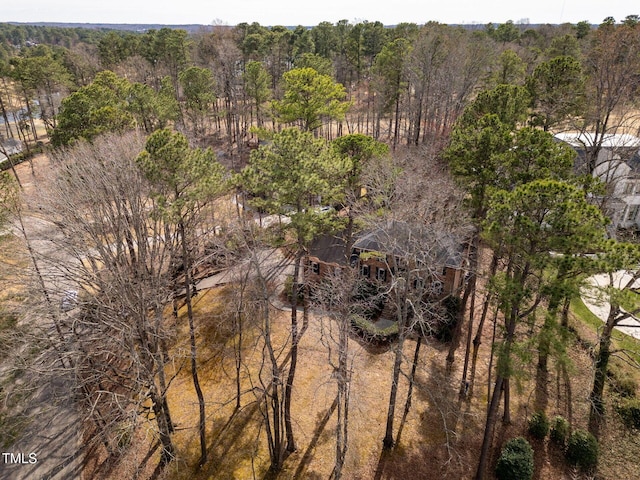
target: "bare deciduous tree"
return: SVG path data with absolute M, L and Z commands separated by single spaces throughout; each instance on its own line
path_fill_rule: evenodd
M 155 209 L 146 183 L 135 163 L 135 156 L 143 148 L 142 138 L 133 135 L 101 137 L 92 144 L 83 143 L 54 155 L 52 176 L 42 189 L 39 204 L 47 219 L 54 222 L 56 233 L 47 240 L 57 255 L 42 253 L 43 277 L 61 303 L 66 348 L 72 349 L 78 391 L 82 392 L 86 411 L 95 413 L 104 427 L 99 433 L 107 438 L 113 450 L 130 436 L 143 414 L 155 421 L 157 434 L 162 446 L 161 465 L 170 462 L 175 455 L 171 436 L 173 428 L 166 395 L 169 383 L 165 373 L 166 353 L 162 346 L 169 337 L 163 318 L 163 309 L 173 294 L 168 265 L 174 237 L 167 237 L 162 219 L 150 213 Z

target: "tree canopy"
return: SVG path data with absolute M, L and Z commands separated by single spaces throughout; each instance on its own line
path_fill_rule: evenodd
M 346 94 L 344 87 L 333 80 L 330 76 L 321 74 L 309 67 L 290 70 L 283 75 L 284 89 L 284 95 L 282 101 L 273 101 L 273 106 L 280 120 L 285 123 L 300 122 L 303 129 L 307 131 L 313 131 L 322 125 L 326 119 L 341 120 L 349 107 L 349 102 L 344 101 Z

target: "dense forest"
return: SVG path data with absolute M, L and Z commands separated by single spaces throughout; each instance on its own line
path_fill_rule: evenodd
M 212 26 L 193 32 L 168 28 L 134 31 L 0 24 L 0 233 L 0 382 L 0 438 L 4 451 L 25 451 L 43 419 L 65 412 L 77 449 L 62 459 L 39 457 L 37 476 L 62 473 L 72 478 L 189 478 L 478 478 L 638 478 L 640 411 L 640 340 L 615 328 L 639 323 L 640 246 L 637 215 L 619 199 L 640 194 L 636 169 L 640 141 L 609 153 L 611 138 L 640 136 L 640 17 L 631 14 L 621 21 L 535 26 L 510 22 L 468 28 L 435 23 L 386 26 L 379 22 L 323 22 L 314 27 Z M 587 141 L 576 148 L 553 137 L 568 131 Z M 4 462 L 8 478 L 29 478 L 29 472 Z M 608 306 L 600 320 L 586 307 L 592 303 Z M 52 420 L 53 438 L 63 435 Z

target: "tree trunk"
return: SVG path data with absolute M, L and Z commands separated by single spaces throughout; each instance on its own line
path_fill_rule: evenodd
M 466 397 L 470 393 L 468 375 L 469 364 L 473 330 L 473 325 L 475 309 L 475 293 L 477 276 L 475 272 L 472 272 L 468 283 L 473 283 L 470 294 L 471 298 L 469 308 L 469 323 L 466 342 L 464 363 L 463 368 L 463 372 L 460 389 L 459 396 L 461 399 Z
M 392 382 L 388 407 L 385 435 L 383 442 L 383 448 L 387 450 L 392 448 L 394 444 L 393 432 L 393 428 L 395 409 L 396 400 L 398 389 L 400 371 L 402 360 L 403 334 L 401 334 L 396 345 Z
M 470 263 L 471 278 L 467 282 L 457 316 L 457 322 L 449 350 L 446 360 L 447 365 L 446 370 L 449 375 L 451 373 L 455 359 L 455 352 L 459 346 L 465 314 L 466 308 L 470 295 L 475 292 L 477 264 L 478 264 L 477 255 L 479 240 L 478 235 L 475 235 L 473 240 L 468 248 Z M 465 367 L 463 373 L 463 387 L 466 380 L 466 371 L 468 363 L 468 356 L 471 333 L 469 333 L 465 358 Z M 471 332 L 473 323 L 473 306 L 471 307 L 469 319 L 470 318 L 468 330 Z
M 600 337 L 598 351 L 595 361 L 595 367 L 593 387 L 590 396 L 589 430 L 596 436 L 598 436 L 600 424 L 604 414 L 604 405 L 603 394 L 606 381 L 608 364 L 611 354 L 611 336 L 616 318 L 619 312 L 619 307 L 612 306 L 607 322 Z
M 291 413 L 292 393 L 297 364 L 299 337 L 297 315 L 297 309 L 298 299 L 300 266 L 303 256 L 303 249 L 299 247 L 296 256 L 295 262 L 291 296 L 291 335 L 292 341 L 290 363 L 284 394 L 284 418 L 287 444 L 286 448 L 288 452 L 295 452 L 297 449 L 293 432 Z
M 415 375 L 417 370 L 419 355 L 423 337 L 420 335 L 417 340 L 413 359 L 411 372 L 409 378 L 409 386 L 403 414 L 403 424 L 407 417 L 411 407 Z
M 402 292 L 399 296 L 399 299 L 397 307 L 398 311 L 398 323 L 399 335 L 395 350 L 394 364 L 393 371 L 392 382 L 389 400 L 386 425 L 385 436 L 383 440 L 383 449 L 387 450 L 392 448 L 394 444 L 393 429 L 396 401 L 399 383 L 399 379 L 403 355 L 403 349 L 406 332 L 407 313 L 406 296 L 409 281 L 406 281 Z
M 26 89 L 24 92 L 23 90 L 25 103 L 29 118 L 29 122 L 33 132 L 34 140 L 37 141 L 38 139 L 37 133 L 33 117 L 33 115 L 30 103 Z
M 394 124 L 392 148 L 395 150 L 399 139 L 399 119 L 400 115 L 399 111 L 400 99 L 400 82 L 398 77 L 398 84 L 396 85 L 397 91 L 397 97 L 395 103 Z
M 561 327 L 562 325 L 563 329 L 567 330 L 569 326 L 568 321 L 569 316 L 570 300 L 572 300 L 568 297 L 565 297 L 564 302 L 562 314 Z
M 339 320 L 340 324 L 338 352 L 339 359 L 338 366 L 338 385 L 337 406 L 338 414 L 336 432 L 336 457 L 333 475 L 333 480 L 340 480 L 342 477 L 342 472 L 348 447 L 348 426 L 350 375 L 348 365 L 348 347 L 350 322 L 347 315 L 343 315 L 341 319 Z
M 167 401 L 166 394 L 167 388 L 164 365 L 168 355 L 166 348 L 166 343 L 162 337 L 159 342 L 156 342 L 156 351 L 154 356 L 158 373 L 158 380 L 160 388 L 161 396 L 163 400 L 163 409 L 170 433 L 174 433 L 174 426 L 171 417 Z M 163 308 L 161 307 L 156 308 L 155 316 L 156 320 L 154 328 L 156 332 L 160 332 L 160 325 L 163 319 Z
M 199 407 L 199 431 L 201 455 L 198 464 L 201 468 L 206 463 L 207 459 L 206 430 L 206 422 L 205 403 L 203 393 L 199 382 L 197 366 L 197 351 L 191 294 L 191 289 L 192 281 L 191 277 L 190 266 L 184 222 L 180 221 L 179 225 L 182 247 L 183 264 L 185 279 L 184 283 L 185 289 L 185 300 L 187 307 L 188 318 L 190 337 L 190 350 L 192 378 L 198 399 Z
M 270 472 L 279 472 L 282 468 L 286 453 L 286 447 L 283 436 L 283 420 L 282 403 L 280 395 L 280 390 L 282 383 L 281 370 L 278 364 L 271 337 L 271 321 L 269 313 L 269 295 L 265 279 L 260 270 L 259 263 L 256 258 L 254 251 L 252 263 L 256 268 L 258 284 L 260 288 L 260 299 L 263 324 L 264 346 L 262 355 L 263 362 L 267 359 L 270 369 L 267 374 L 269 378 L 268 382 L 264 382 L 261 374 L 259 378 L 264 390 L 264 396 L 258 400 L 261 404 L 264 400 L 264 409 L 260 409 L 264 419 L 270 459 Z
M 493 434 L 495 426 L 498 407 L 501 395 L 504 376 L 498 375 L 491 399 L 486 420 L 482 446 L 481 449 L 478 467 L 474 479 L 477 480 L 483 480 L 489 457 L 489 450 L 493 440 Z
M 538 349 L 538 366 L 536 374 L 536 397 L 535 401 L 536 409 L 542 411 L 546 408 L 547 403 L 549 374 L 548 373 L 548 359 L 551 352 L 551 346 L 552 338 L 557 335 L 557 320 L 558 310 L 563 293 L 557 284 L 552 292 L 545 315 L 544 323 L 539 336 Z M 559 272 L 558 277 L 564 274 Z M 561 341 L 565 341 L 564 337 Z
M 504 381 L 509 379 L 501 370 L 502 361 L 498 363 L 496 380 L 488 410 L 478 468 L 476 473 L 475 480 L 483 480 L 489 456 L 489 451 L 493 441 L 493 436 L 500 399 L 503 389 L 505 393 L 505 405 L 508 409 L 508 385 Z M 512 310 L 507 326 L 507 332 L 504 350 L 502 354 L 504 359 L 508 360 L 512 343 L 514 338 L 517 316 L 517 312 Z M 507 409 L 505 409 L 505 415 L 508 419 Z
M 242 360 L 243 330 L 242 313 L 237 311 L 236 316 L 235 327 L 236 333 L 234 342 L 236 379 L 236 410 L 241 409 L 241 376 Z M 242 303 L 242 297 L 240 301 Z
M 10 138 L 14 138 L 14 135 L 10 125 L 9 120 L 4 103 L 1 96 L 0 97 L 0 111 L 2 114 L 4 121 L 5 126 L 5 130 L 7 133 L 7 137 Z
M 482 342 L 482 334 L 484 327 L 484 325 L 492 297 L 490 292 L 486 292 L 482 313 L 473 342 L 473 349 L 471 363 L 471 372 L 469 378 L 469 386 L 468 395 L 471 396 L 473 391 L 479 349 Z M 494 252 L 490 268 L 489 277 L 490 278 L 494 276 L 497 269 L 498 259 L 496 252 Z
M 504 397 L 504 401 L 503 424 L 511 424 L 510 405 L 510 382 L 508 377 L 506 377 L 503 382 Z
M 538 347 L 539 358 L 538 359 L 538 369 L 546 373 L 548 370 L 548 359 L 550 352 L 551 342 L 555 327 L 557 323 L 556 320 L 559 306 L 564 294 L 561 287 L 567 270 L 561 265 L 557 273 L 549 301 L 544 323 L 540 336 Z
M 166 403 L 164 397 L 158 394 L 154 387 L 150 395 L 153 405 L 153 409 L 158 427 L 158 432 L 162 446 L 160 465 L 164 466 L 171 462 L 174 459 L 175 453 L 174 447 L 172 443 L 170 429 L 166 419 L 167 419 L 165 409 Z

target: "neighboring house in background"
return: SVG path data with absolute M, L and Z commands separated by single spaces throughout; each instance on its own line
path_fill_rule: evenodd
M 360 276 L 372 282 L 390 284 L 399 269 L 415 268 L 423 278 L 417 276 L 410 280 L 416 289 L 418 282 L 425 282 L 421 286 L 426 288 L 434 297 L 441 298 L 459 293 L 465 281 L 465 268 L 464 248 L 461 242 L 449 235 L 439 234 L 428 228 L 412 228 L 406 223 L 393 221 L 382 227 L 366 232 L 356 238 L 350 253 L 349 263 L 352 268 L 356 268 Z M 318 238 L 312 245 L 308 255 L 307 271 L 310 279 L 314 280 L 339 273 L 347 266 L 344 240 L 336 236 L 325 235 Z
M 593 176 L 602 180 L 606 185 L 608 196 L 606 203 L 603 207 L 604 213 L 611 218 L 613 228 L 640 230 L 640 138 L 627 134 L 610 134 L 604 136 L 593 172 Z M 555 138 L 570 145 L 578 154 L 575 164 L 575 172 L 580 173 L 586 173 L 586 153 L 593 148 L 594 136 L 590 133 L 570 133 L 556 133 Z

